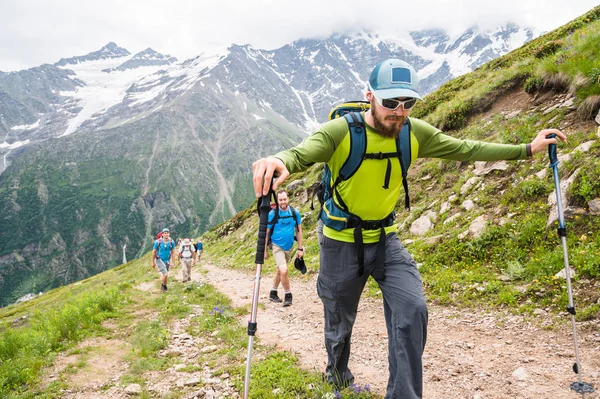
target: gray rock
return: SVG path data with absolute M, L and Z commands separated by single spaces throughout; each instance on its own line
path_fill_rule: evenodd
M 465 200 L 461 205 L 464 209 L 468 211 L 473 209 L 475 207 L 475 203 L 471 200 Z
M 141 385 L 136 383 L 137 384 L 131 384 L 126 387 L 124 391 L 125 391 L 126 394 L 131 395 L 137 395 L 142 393 L 143 391 Z
M 476 187 L 476 184 L 482 179 L 478 177 L 473 177 L 469 179 L 463 184 L 463 185 L 460 190 L 460 195 L 464 195 L 470 191 L 472 187 Z
M 447 201 L 443 203 L 442 204 L 440 208 L 440 212 L 439 210 L 440 215 L 444 214 L 445 213 L 449 210 L 451 206 L 449 202 Z
M 486 175 L 495 170 L 499 170 L 503 171 L 507 170 L 510 166 L 508 162 L 504 161 L 498 161 L 492 163 L 488 165 L 488 162 L 475 162 L 475 167 L 474 174 L 478 176 Z
M 210 345 L 212 346 L 207 346 L 200 349 L 200 352 L 203 353 L 208 353 L 213 352 L 217 350 L 218 350 L 218 346 L 214 345 Z
M 519 367 L 519 368 L 515 370 L 512 374 L 513 377 L 518 381 L 525 381 L 529 378 L 529 374 L 528 373 L 524 367 Z
M 566 180 L 562 180 L 560 183 L 560 190 L 563 209 L 566 212 L 569 205 L 569 199 L 567 195 L 568 191 L 570 187 L 573 183 L 580 172 L 580 169 L 578 169 Z M 547 227 L 551 226 L 558 218 L 558 212 L 556 204 L 556 190 L 553 190 L 553 192 L 549 194 L 548 200 L 548 204 L 551 208 L 549 217 L 547 221 Z
M 428 214 L 422 216 L 413 222 L 409 230 L 411 234 L 416 235 L 421 235 L 425 234 L 433 228 L 433 224 Z
M 472 221 L 469 227 L 469 231 L 472 236 L 476 238 L 480 237 L 487 224 L 487 219 L 485 215 L 481 215 Z
M 590 212 L 596 215 L 600 214 L 600 198 L 596 198 L 588 202 L 588 207 L 589 205 Z
M 573 150 L 573 152 L 578 151 L 583 152 L 587 152 L 595 142 L 595 140 L 592 140 L 582 143 Z
M 556 278 L 566 279 L 566 272 L 564 268 L 557 273 L 555 275 Z M 574 269 L 570 267 L 569 272 L 571 278 L 572 278 L 576 276 L 576 273 Z
M 193 377 L 188 380 L 184 382 L 184 386 L 195 386 L 200 384 L 201 382 L 200 378 L 198 377 Z
M 299 179 L 291 182 L 287 185 L 286 190 L 290 193 L 294 193 L 305 184 L 305 181 L 303 179 Z
M 462 215 L 460 212 L 453 215 L 448 218 L 442 223 L 447 224 L 448 224 L 454 221 Z

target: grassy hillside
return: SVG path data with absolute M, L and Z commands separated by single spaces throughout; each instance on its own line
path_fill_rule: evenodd
M 210 370 L 212 375 L 230 383 L 237 392 L 243 392 L 248 338 L 246 329 L 240 324 L 240 317 L 249 315 L 249 307 L 232 308 L 230 300 L 210 285 L 197 282 L 186 284 L 171 282 L 167 294 L 158 289 L 157 272 L 151 271 L 149 255 L 74 284 L 52 290 L 29 301 L 0 309 L 0 397 L 15 399 L 60 398 L 74 390 L 72 376 L 102 374 L 100 362 L 113 361 L 110 370 L 119 369 L 118 378 L 107 378 L 110 382 L 97 389 L 109 396 L 113 389 L 124 389 L 136 383 L 141 387 L 136 397 L 147 398 L 156 396 L 147 387 L 176 366 L 181 378 L 199 371 Z M 261 343 L 258 336 L 253 345 L 251 396 L 265 398 L 335 398 L 333 388 L 323 383 L 320 374 L 300 369 L 295 355 Z M 185 322 L 186 326 L 180 334 L 188 334 L 207 348 L 181 369 L 182 355 L 168 349 L 168 344 L 174 340 L 173 329 Z M 186 386 L 171 387 L 167 397 L 175 398 L 188 397 L 191 390 L 215 383 L 210 381 L 198 381 L 193 388 Z M 370 392 L 348 392 L 347 398 L 375 398 Z M 65 358 L 74 359 L 67 365 L 63 364 Z M 53 368 L 58 361 L 62 367 Z M 125 370 L 120 371 L 125 359 Z M 84 340 L 91 344 L 80 345 Z
M 558 312 L 564 310 L 567 302 L 565 281 L 554 275 L 563 269 L 563 256 L 556 231 L 557 223 L 546 226 L 551 208 L 547 198 L 554 196 L 554 185 L 546 154 L 538 154 L 535 158 L 509 163 L 505 170 L 496 170 L 477 179 L 473 163 L 419 159 L 408 173 L 412 211 L 404 212 L 402 200 L 397 206 L 399 235 L 420 266 L 428 298 L 436 302 L 469 306 L 500 306 L 531 314 L 539 308 Z M 600 109 L 598 72 L 600 65 L 600 6 L 578 19 L 472 72 L 448 83 L 419 103 L 412 115 L 427 120 L 455 137 L 511 144 L 528 142 L 543 128 L 558 127 L 568 134 L 568 144 L 559 146 L 561 181 L 573 180 L 568 193 L 567 226 L 570 264 L 576 269 L 575 288 L 579 320 L 600 318 L 600 221 L 588 207 L 589 201 L 600 197 L 600 184 L 596 178 L 600 170 L 600 149 L 596 124 L 592 119 Z M 207 247 L 219 255 L 220 262 L 235 267 L 245 267 L 253 262 L 256 244 L 257 214 L 251 207 L 203 236 Z M 311 274 L 318 271 L 318 247 L 315 230 L 318 211 L 310 209 L 309 187 L 318 180 L 322 166 L 317 165 L 306 172 L 292 176 L 288 181 L 293 186 L 291 204 L 301 210 L 304 218 L 306 258 Z M 434 228 L 421 237 L 409 232 L 411 223 L 430 212 Z M 486 227 L 478 238 L 468 233 L 470 225 L 479 216 L 484 217 Z M 368 291 L 373 295 L 380 295 L 372 280 Z M 468 211 L 462 206 L 469 199 L 475 206 Z M 472 178 L 477 183 L 470 189 L 464 184 Z

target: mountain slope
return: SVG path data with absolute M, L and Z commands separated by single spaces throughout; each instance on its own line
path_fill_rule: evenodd
M 0 148 L 6 170 L 0 176 L 0 221 L 17 227 L 17 232 L 3 231 L 0 237 L 10 244 L 0 249 L 0 304 L 9 303 L 18 297 L 79 279 L 120 263 L 122 246 L 126 245 L 128 259 L 148 251 L 155 232 L 168 225 L 180 237 L 196 235 L 247 207 L 253 199 L 250 177 L 252 160 L 295 144 L 326 117 L 332 105 L 346 98 L 361 98 L 371 66 L 381 58 L 393 56 L 406 58 L 426 75 L 443 80 L 482 61 L 487 46 L 475 46 L 476 30 L 471 28 L 471 34 L 446 41 L 440 51 L 416 44 L 409 34 L 389 38 L 372 32 L 333 36 L 325 40 L 302 40 L 269 52 L 233 44 L 224 55 L 204 55 L 179 63 L 150 49 L 135 55 L 111 42 L 99 51 L 82 56 L 63 59 L 47 70 L 65 74 L 61 87 L 49 87 L 36 91 L 22 90 L 22 98 L 32 101 L 55 95 L 42 113 L 21 113 L 17 100 L 11 110 L 20 125 L 6 124 L 7 140 Z M 2 82 L 26 76 L 23 72 L 2 75 Z M 16 89 L 0 84 L 12 100 L 18 97 Z

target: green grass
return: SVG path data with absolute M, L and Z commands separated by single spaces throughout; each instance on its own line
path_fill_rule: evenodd
M 233 308 L 229 299 L 209 284 L 170 284 L 168 293 L 150 293 L 133 288 L 143 284 L 156 284 L 155 273 L 150 271 L 148 256 L 105 272 L 76 284 L 55 289 L 28 302 L 0 309 L 0 318 L 4 323 L 0 332 L 0 396 L 18 399 L 31 398 L 59 398 L 68 386 L 68 377 L 89 368 L 89 348 L 74 346 L 90 336 L 124 339 L 130 344 L 131 350 L 122 356 L 129 366 L 116 383 L 123 387 L 133 383 L 141 384 L 143 391 L 139 397 L 152 397 L 146 389 L 148 373 L 165 370 L 178 362 L 178 358 L 158 356 L 159 352 L 167 347 L 170 338 L 169 327 L 175 320 L 191 316 L 187 332 L 193 336 L 202 338 L 204 345 L 217 345 L 219 349 L 199 356 L 197 364 L 189 364 L 181 371 L 196 372 L 209 365 L 216 375 L 228 373 L 238 389 L 243 391 L 243 386 L 248 339 L 246 328 L 238 321 L 249 313 L 248 307 Z M 302 370 L 293 354 L 263 345 L 258 337 L 254 343 L 252 391 L 261 397 L 294 397 L 312 398 L 335 397 L 333 388 L 321 380 L 320 373 Z M 42 376 L 60 353 L 78 357 L 59 373 L 57 381 L 42 385 Z M 371 393 L 348 391 L 343 397 L 356 398 L 375 398 Z M 171 392 L 173 399 L 185 394 L 182 389 Z M 111 328 L 104 328 L 101 323 L 111 317 Z
M 85 294 L 77 298 L 71 298 L 70 302 L 56 309 L 37 310 L 32 316 L 29 325 L 19 328 L 13 328 L 5 322 L 0 333 L 0 397 L 14 393 L 21 393 L 27 391 L 29 383 L 37 381 L 44 366 L 48 366 L 54 358 L 54 354 L 70 347 L 82 339 L 93 334 L 101 332 L 100 323 L 107 318 L 116 316 L 115 312 L 121 299 L 116 289 L 109 289 L 102 291 Z

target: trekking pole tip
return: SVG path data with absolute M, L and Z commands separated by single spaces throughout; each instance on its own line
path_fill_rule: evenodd
M 592 393 L 595 391 L 594 390 L 591 384 L 585 382 L 581 382 L 577 381 L 570 384 L 570 389 L 582 395 L 582 396 L 586 393 Z

